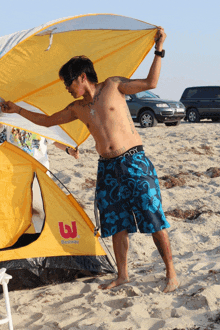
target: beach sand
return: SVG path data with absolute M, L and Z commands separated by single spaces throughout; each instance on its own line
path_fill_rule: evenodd
M 130 283 L 105 291 L 98 289 L 98 285 L 112 279 L 114 275 L 81 278 L 72 282 L 9 293 L 14 329 L 48 330 L 59 329 L 72 330 L 76 329 L 87 330 L 133 330 L 137 329 L 148 330 L 164 329 L 169 330 L 185 329 L 196 330 L 220 329 L 220 185 L 220 123 L 204 122 L 196 124 L 183 123 L 176 127 L 167 127 L 161 123 L 156 128 L 144 129 L 135 124 L 142 139 L 146 154 L 155 165 L 160 182 L 164 210 L 171 227 L 168 231 L 171 243 L 175 267 L 181 283 L 179 289 L 174 292 L 166 294 L 162 292 L 165 285 L 165 267 L 150 235 L 137 233 L 130 235 L 129 264 Z M 93 140 L 90 136 L 80 148 L 80 158 L 77 160 L 51 145 L 49 149 L 50 167 L 52 171 L 68 188 L 82 205 L 90 218 L 94 221 L 93 205 L 98 157 Z M 5 313 L 4 301 L 1 294 L 0 315 Z M 106 238 L 105 243 L 112 252 L 111 238 Z M 8 325 L 1 325 L 0 329 L 8 329 Z

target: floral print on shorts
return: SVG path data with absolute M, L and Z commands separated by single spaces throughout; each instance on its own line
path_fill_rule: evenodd
M 126 229 L 130 233 L 136 232 L 138 227 L 141 233 L 153 233 L 170 227 L 163 212 L 159 181 L 154 167 L 150 160 L 146 157 L 143 150 L 131 156 L 117 157 L 113 159 L 99 160 L 97 179 L 96 193 L 97 205 L 100 213 L 101 229 L 101 233 L 102 237 L 107 237 L 113 235 Z

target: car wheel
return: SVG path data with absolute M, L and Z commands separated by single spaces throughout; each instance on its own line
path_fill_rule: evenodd
M 198 111 L 196 110 L 198 109 L 192 108 L 188 110 L 187 113 L 187 118 L 189 122 L 195 123 L 200 121 L 200 116 Z
M 142 113 L 141 114 L 139 118 L 139 122 L 141 126 L 141 127 L 145 128 L 148 127 L 152 127 L 156 126 L 158 122 L 157 121 L 153 112 L 149 110 L 147 110 Z
M 174 122 L 168 123 L 170 122 L 164 124 L 167 126 L 176 126 L 180 125 L 180 121 L 176 121 L 178 122 Z

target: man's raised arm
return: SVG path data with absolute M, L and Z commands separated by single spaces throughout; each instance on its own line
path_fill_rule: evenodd
M 134 79 L 134 80 L 121 77 L 117 77 L 111 78 L 115 81 L 118 82 L 118 87 L 119 91 L 123 94 L 134 94 L 142 91 L 156 88 L 159 78 L 161 66 L 161 56 L 159 55 L 155 55 L 154 59 L 152 64 L 148 75 L 146 79 Z M 163 28 L 159 27 L 158 26 L 158 31 L 156 36 L 155 39 L 156 44 L 155 47 L 157 52 L 162 52 L 163 48 L 163 44 L 166 38 L 166 35 Z
M 58 112 L 50 116 L 43 114 L 35 113 L 18 106 L 14 103 L 10 101 L 6 102 L 4 102 L 0 103 L 1 109 L 3 113 L 16 113 L 20 115 L 34 123 L 38 125 L 48 127 L 61 124 L 67 123 L 77 119 L 77 117 L 73 109 L 74 103 L 74 102 L 67 106 L 65 109 Z

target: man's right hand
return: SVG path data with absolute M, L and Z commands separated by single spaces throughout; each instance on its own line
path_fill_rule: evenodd
M 77 146 L 75 149 L 71 148 L 68 149 L 69 154 L 75 158 L 75 159 L 79 159 L 79 150 Z
M 19 113 L 19 109 L 21 108 L 14 103 L 10 101 L 3 101 L 5 102 L 0 102 L 1 111 L 4 113 Z

